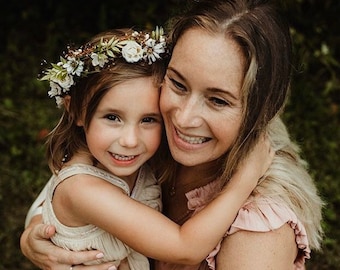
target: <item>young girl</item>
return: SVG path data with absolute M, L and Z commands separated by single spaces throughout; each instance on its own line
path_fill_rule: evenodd
M 56 234 L 51 238 L 55 244 L 69 250 L 89 250 L 96 249 L 102 251 L 97 260 L 88 263 L 89 265 L 112 260 L 121 270 L 125 267 L 138 270 L 149 269 L 148 256 L 159 260 L 187 264 L 199 263 L 214 248 L 234 219 L 237 212 L 269 165 L 273 156 L 268 141 L 264 139 L 257 145 L 254 150 L 235 174 L 230 182 L 214 200 L 206 208 L 180 227 L 161 214 L 161 200 L 160 189 L 149 165 L 157 165 L 157 150 L 161 141 L 162 119 L 159 108 L 159 90 L 165 71 L 166 42 L 161 29 L 150 33 L 122 29 L 104 33 L 95 37 L 86 45 L 74 50 L 69 48 L 65 56 L 61 57 L 61 61 L 45 71 L 42 79 L 50 82 L 51 89 L 49 95 L 56 98 L 59 107 L 64 106 L 64 112 L 58 124 L 50 134 L 47 144 L 49 165 L 53 173 L 43 207 L 43 221 L 56 227 Z

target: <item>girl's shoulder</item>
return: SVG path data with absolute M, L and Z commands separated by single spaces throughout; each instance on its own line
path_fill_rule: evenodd
M 72 164 L 68 166 L 66 166 L 59 171 L 56 177 L 57 181 L 56 180 L 55 185 L 57 185 L 61 182 L 68 178 L 73 177 L 80 179 L 81 179 L 81 175 L 90 176 L 102 179 L 122 189 L 126 194 L 130 194 L 130 190 L 128 184 L 122 179 L 104 170 L 94 166 L 86 164 L 78 163 L 74 164 Z

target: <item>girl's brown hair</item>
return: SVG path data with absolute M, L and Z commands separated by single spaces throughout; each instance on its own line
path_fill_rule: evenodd
M 88 152 L 88 149 L 85 137 L 84 129 L 87 129 L 94 113 L 99 103 L 109 89 L 119 84 L 128 80 L 143 77 L 153 77 L 155 85 L 159 88 L 164 77 L 166 62 L 162 60 L 158 60 L 151 64 L 144 62 L 128 63 L 122 58 L 117 58 L 113 65 L 96 73 L 91 74 L 86 77 L 82 77 L 76 84 L 72 86 L 69 93 L 69 97 L 65 97 L 65 107 L 63 113 L 59 122 L 49 135 L 47 142 L 47 157 L 49 166 L 54 173 L 61 169 L 64 160 L 70 158 L 77 152 L 83 151 Z M 128 33 L 132 33 L 133 29 L 119 29 L 101 33 L 92 39 L 88 44 L 96 44 L 103 38 L 108 40 L 113 37 L 122 37 Z M 78 126 L 76 122 L 80 119 L 84 119 L 84 127 Z

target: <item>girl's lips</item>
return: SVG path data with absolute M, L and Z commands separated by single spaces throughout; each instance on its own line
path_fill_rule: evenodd
M 121 166 L 129 166 L 135 163 L 137 160 L 139 156 L 140 155 L 128 155 L 130 156 L 115 154 L 116 153 L 111 153 L 111 157 L 113 158 L 113 161 L 116 165 Z

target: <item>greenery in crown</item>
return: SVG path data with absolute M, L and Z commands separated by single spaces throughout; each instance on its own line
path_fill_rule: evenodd
M 59 63 L 51 63 L 51 67 L 43 71 L 43 75 L 39 80 L 46 80 L 50 82 L 50 89 L 48 92 L 49 97 L 56 98 L 57 107 L 60 107 L 63 102 L 63 96 L 69 93 L 71 86 L 76 84 L 76 79 L 88 76 L 88 74 L 98 72 L 104 68 L 114 64 L 115 58 L 122 58 L 129 63 L 133 63 L 143 61 L 150 65 L 157 60 L 162 58 L 161 55 L 167 53 L 166 39 L 162 27 L 156 27 L 156 29 L 150 33 L 135 31 L 122 37 L 113 37 L 108 40 L 101 38 L 99 43 L 76 49 L 67 48 L 65 55 L 60 57 Z

